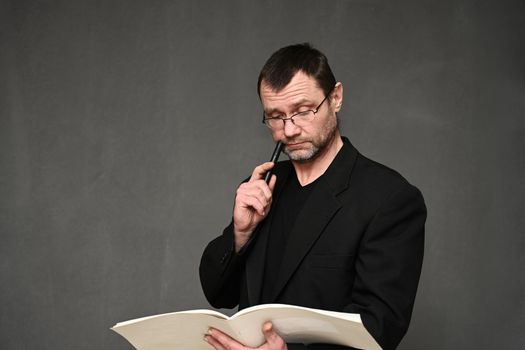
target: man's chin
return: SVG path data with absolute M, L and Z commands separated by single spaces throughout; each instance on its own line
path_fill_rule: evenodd
M 315 150 L 310 149 L 306 150 L 303 149 L 299 150 L 291 150 L 284 148 L 284 153 L 288 156 L 291 161 L 300 162 L 306 162 L 310 161 L 315 158 L 316 153 Z

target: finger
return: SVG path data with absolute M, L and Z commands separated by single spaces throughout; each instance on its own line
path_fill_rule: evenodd
M 272 193 L 270 189 L 266 183 L 261 180 L 247 184 L 241 188 L 237 192 L 236 203 L 246 208 L 252 204 L 254 208 L 259 214 L 264 215 L 262 212 L 266 212 L 272 201 Z M 257 202 L 261 204 L 259 206 Z
M 262 192 L 263 196 L 265 197 L 267 201 L 270 201 L 272 197 L 273 189 L 272 190 L 269 186 L 270 183 L 267 184 L 266 182 L 262 181 L 256 183 L 261 187 L 259 187 Z M 270 180 L 271 183 L 272 178 L 276 175 L 272 175 L 272 177 Z
M 274 164 L 273 162 L 266 162 L 258 166 L 253 170 L 250 180 L 250 182 L 256 180 L 263 179 L 266 172 L 272 168 L 273 168 Z
M 248 209 L 252 209 L 256 211 L 259 215 L 264 215 L 266 206 L 266 204 L 262 202 L 260 198 L 250 195 L 244 195 L 240 196 L 239 201 L 240 206 Z
M 236 199 L 236 205 L 239 205 L 239 208 L 245 208 L 250 210 L 254 210 L 258 213 L 261 214 L 267 206 L 268 202 L 265 198 L 258 197 L 252 193 L 240 193 Z
M 246 194 L 258 197 L 261 197 L 268 201 L 272 198 L 272 193 L 270 189 L 266 183 L 262 180 L 258 180 L 253 182 L 244 183 L 240 185 L 237 191 L 237 194 Z
M 268 343 L 270 349 L 279 349 L 283 348 L 284 344 L 284 342 L 283 338 L 278 335 L 275 331 L 271 322 L 267 322 L 263 324 L 263 326 L 262 330 L 267 343 Z
M 272 175 L 272 176 L 268 185 L 269 191 L 270 189 L 271 193 L 273 193 L 276 183 L 277 179 L 276 175 Z
M 218 344 L 220 347 L 221 345 L 223 349 L 234 350 L 239 350 L 244 349 L 244 346 L 226 334 L 214 328 L 211 328 L 208 332 L 209 336 L 215 340 Z
M 248 183 L 251 185 L 246 187 L 246 192 L 249 193 L 254 196 L 259 197 L 264 199 L 264 201 L 260 201 L 264 204 L 268 203 L 271 199 L 272 195 L 272 191 L 270 189 L 268 184 L 262 180 L 259 180 L 254 182 Z
M 228 350 L 220 344 L 217 340 L 210 335 L 205 335 L 204 338 L 205 341 L 216 350 Z

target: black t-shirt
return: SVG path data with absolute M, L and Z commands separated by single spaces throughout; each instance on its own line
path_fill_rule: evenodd
M 262 294 L 262 303 L 271 303 L 275 300 L 271 300 L 277 274 L 280 269 L 289 234 L 294 226 L 297 217 L 307 199 L 318 180 L 302 187 L 297 178 L 295 171 L 291 172 L 277 201 L 273 203 L 274 207 L 267 245 Z

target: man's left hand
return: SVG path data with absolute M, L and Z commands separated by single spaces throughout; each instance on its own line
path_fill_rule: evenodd
M 209 330 L 207 335 L 205 335 L 204 340 L 217 350 L 251 350 L 255 349 L 260 350 L 287 350 L 287 346 L 283 339 L 275 331 L 271 322 L 265 322 L 262 328 L 262 331 L 266 340 L 264 344 L 257 348 L 250 348 L 243 345 L 223 332 L 213 328 Z

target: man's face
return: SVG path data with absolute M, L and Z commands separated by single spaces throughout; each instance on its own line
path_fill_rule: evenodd
M 305 162 L 315 159 L 334 139 L 338 134 L 336 112 L 339 111 L 342 98 L 342 85 L 338 83 L 329 98 L 321 105 L 313 120 L 306 125 L 301 127 L 297 126 L 290 120 L 285 121 L 284 125 L 271 130 L 273 139 L 282 141 L 285 145 L 283 150 L 292 161 Z M 286 87 L 277 92 L 273 90 L 263 81 L 261 85 L 261 99 L 266 116 L 289 116 L 302 111 L 315 109 L 325 97 L 324 93 L 318 86 L 315 80 L 302 72 L 298 72 Z

